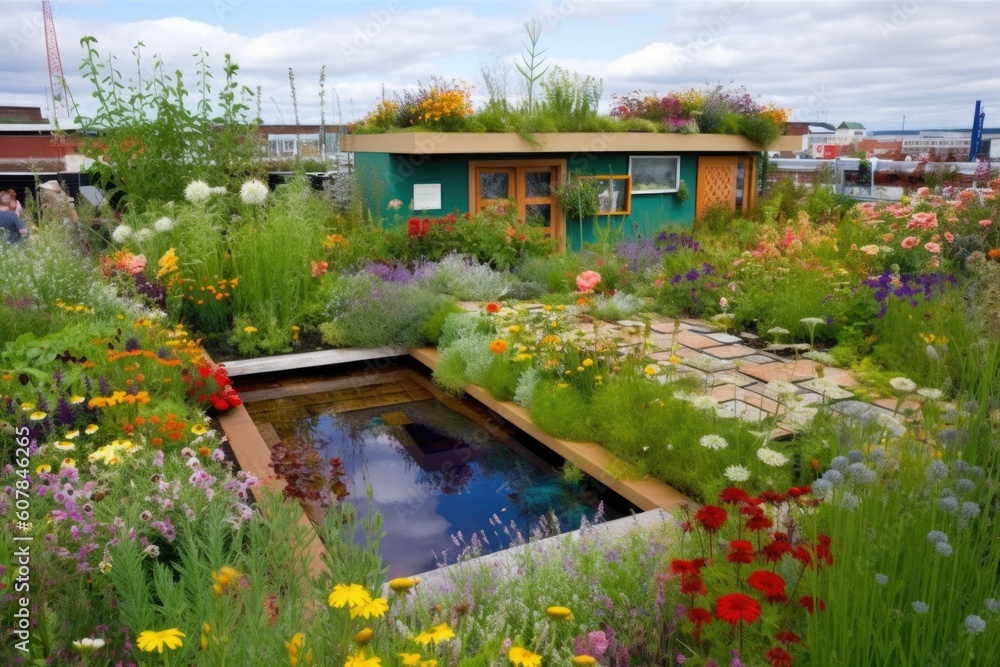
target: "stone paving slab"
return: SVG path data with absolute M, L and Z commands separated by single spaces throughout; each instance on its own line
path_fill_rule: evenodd
M 742 345 L 732 344 L 728 344 L 717 347 L 713 347 L 704 349 L 705 354 L 722 359 L 732 359 L 752 356 L 756 354 L 756 350 Z
M 697 354 L 689 358 L 685 358 L 679 351 L 677 356 L 681 357 L 683 364 L 699 370 L 710 372 L 717 372 L 730 370 L 736 367 L 736 362 L 729 360 L 717 359 L 704 354 Z
M 803 381 L 798 383 L 799 386 L 812 391 L 830 400 L 841 400 L 855 397 L 853 393 L 844 389 L 834 380 L 827 377 Z
M 758 351 L 757 353 L 741 360 L 745 362 L 753 364 L 765 364 L 772 363 L 783 360 L 780 357 L 764 354 Z
M 706 335 L 710 338 L 724 344 L 735 344 L 744 342 L 742 338 L 725 333 L 711 333 Z
M 717 409 L 717 413 L 720 417 L 727 418 L 739 418 L 745 421 L 754 422 L 759 422 L 771 416 L 758 408 L 738 400 L 734 400 L 721 404 Z
M 678 335 L 677 339 L 679 344 L 694 349 L 703 349 L 711 347 L 721 346 L 723 344 L 707 336 L 691 331 L 681 331 Z
M 810 360 L 800 359 L 792 362 L 777 362 L 765 364 L 742 365 L 740 369 L 741 373 L 755 378 L 763 382 L 769 382 L 775 380 L 784 380 L 790 382 L 795 382 L 816 378 L 815 363 Z
M 708 383 L 712 386 L 724 385 L 725 384 L 740 386 L 746 386 L 757 381 L 736 371 L 731 372 L 722 372 L 713 374 Z

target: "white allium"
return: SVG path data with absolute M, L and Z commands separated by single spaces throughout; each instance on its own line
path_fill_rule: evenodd
M 914 392 L 917 388 L 916 383 L 905 377 L 897 377 L 889 380 L 889 384 L 897 391 L 902 392 Z
M 203 181 L 197 180 L 192 182 L 185 188 L 184 195 L 189 202 L 196 204 L 203 204 L 211 198 L 212 194 L 212 189 Z
M 751 475 L 750 470 L 740 465 L 733 465 L 726 468 L 724 475 L 730 482 L 743 482 L 748 480 Z
M 269 192 L 267 185 L 257 179 L 252 179 L 245 182 L 240 189 L 240 195 L 241 199 L 245 204 L 252 205 L 261 205 L 266 202 Z
M 175 224 L 171 218 L 164 216 L 159 219 L 154 223 L 154 227 L 157 232 L 162 233 L 169 232 L 174 228 Z
M 133 232 L 132 228 L 127 225 L 123 224 L 115 228 L 115 229 L 112 233 L 111 237 L 114 242 L 118 244 L 124 243 L 127 239 L 131 237 Z
M 788 458 L 784 455 L 780 453 L 762 446 L 757 452 L 757 456 L 760 461 L 771 467 L 779 467 L 784 465 L 788 462 Z
M 147 228 L 143 228 L 135 231 L 133 237 L 137 243 L 141 243 L 149 239 L 153 235 L 153 231 Z
M 711 434 L 700 437 L 699 444 L 704 447 L 714 451 L 720 451 L 728 447 L 728 443 L 723 436 Z

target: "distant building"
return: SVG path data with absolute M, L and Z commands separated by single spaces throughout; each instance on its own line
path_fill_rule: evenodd
M 268 157 L 282 159 L 302 157 L 319 159 L 322 154 L 320 140 L 320 127 L 316 125 L 261 125 L 258 130 L 261 136 L 266 137 Z M 324 126 L 325 142 L 326 146 L 325 155 L 331 158 L 337 155 L 339 151 L 339 133 L 340 127 L 336 125 Z

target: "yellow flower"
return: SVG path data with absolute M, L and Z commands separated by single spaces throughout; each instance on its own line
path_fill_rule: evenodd
M 371 599 L 363 603 L 350 608 L 350 618 L 355 618 L 360 616 L 366 619 L 383 617 L 388 609 L 387 599 L 381 598 Z
M 202 632 L 200 638 L 199 646 L 202 651 L 206 651 L 209 646 L 209 636 L 211 628 L 209 624 L 205 623 L 202 627 Z
M 72 440 L 78 437 L 80 433 L 79 430 L 75 429 L 66 433 L 65 438 L 68 440 Z
M 151 652 L 155 650 L 162 654 L 164 646 L 171 650 L 179 648 L 184 645 L 182 639 L 186 635 L 177 628 L 171 628 L 166 630 L 158 631 L 146 630 L 139 634 L 136 641 L 137 646 L 144 651 Z
M 61 462 L 60 469 L 67 468 L 75 468 L 75 459 L 70 458 L 66 458 Z
M 557 345 L 561 343 L 561 339 L 558 335 L 550 334 L 542 338 L 540 342 L 541 345 Z
M 363 646 L 369 643 L 373 637 L 374 633 L 371 628 L 366 627 L 355 634 L 353 638 L 356 643 Z
M 569 387 L 569 384 L 565 382 L 558 382 L 557 384 L 557 388 L 561 389 L 565 389 Z
M 95 433 L 99 430 L 99 426 L 95 424 L 91 424 L 86 427 L 84 432 L 88 435 L 94 434 Z
M 651 376 L 656 375 L 658 371 L 658 367 L 654 365 L 650 364 L 645 367 L 643 371 L 647 376 Z
M 63 451 L 67 451 L 75 449 L 75 444 L 69 441 L 56 441 L 53 446 L 58 450 Z
M 299 663 L 298 653 L 304 643 L 305 637 L 304 633 L 300 632 L 294 634 L 289 642 L 284 642 L 288 655 L 288 659 L 290 667 L 296 667 Z
M 455 637 L 455 634 L 446 622 L 433 627 L 428 631 L 423 631 L 415 637 L 415 641 L 420 644 L 427 644 L 431 642 L 436 644 Z
M 546 612 L 550 619 L 557 620 L 573 620 L 574 618 L 572 612 L 569 608 L 562 606 L 552 606 L 547 608 Z
M 328 606 L 340 608 L 346 606 L 355 607 L 360 605 L 369 603 L 371 600 L 369 593 L 360 585 L 356 584 L 337 584 L 328 597 Z
M 402 653 L 398 655 L 402 658 L 402 664 L 407 667 L 420 665 L 422 657 L 419 653 Z
M 678 364 L 682 361 L 681 360 L 677 355 L 673 354 L 671 354 L 669 358 L 669 362 L 672 364 Z
M 40 421 L 46 418 L 48 414 L 43 411 L 33 411 L 29 416 L 29 420 L 34 421 Z
M 34 410 L 35 406 L 35 404 L 29 402 L 25 402 L 21 404 L 21 407 L 23 411 L 27 411 Z
M 589 655 L 577 655 L 572 660 L 572 664 L 576 667 L 590 667 L 597 664 L 597 660 L 593 657 Z
M 364 655 L 363 650 L 360 650 L 348 657 L 344 667 L 378 667 L 382 664 L 380 658 L 373 656 L 366 658 Z
M 514 647 L 509 650 L 508 657 L 510 662 L 519 667 L 540 667 L 542 660 L 542 656 L 534 653 L 522 647 Z
M 508 348 L 508 342 L 503 339 L 496 339 L 490 343 L 489 347 L 491 351 L 497 354 L 501 354 L 505 352 Z
M 548 305 L 544 305 L 542 310 L 547 312 L 552 310 L 552 306 Z
M 197 435 L 201 435 L 206 434 L 208 430 L 207 426 L 203 423 L 195 423 L 190 429 L 193 434 Z
M 420 579 L 417 577 L 401 577 L 390 580 L 388 583 L 391 589 L 395 591 L 407 591 L 420 583 Z
M 71 404 L 78 404 L 82 403 L 85 399 L 85 397 L 83 396 L 75 395 L 70 397 L 69 402 Z
M 36 473 L 38 474 L 47 473 L 51 472 L 51 464 L 41 464 L 36 467 Z
M 566 310 L 566 306 L 564 305 L 558 305 L 556 308 L 557 311 L 564 311 Z
M 242 576 L 238 570 L 229 566 L 224 566 L 217 571 L 213 571 L 211 575 L 215 583 L 213 584 L 212 589 L 218 598 L 224 593 L 225 589 L 236 583 Z
M 419 667 L 438 667 L 438 661 L 433 659 L 429 659 L 421 662 Z
M 593 360 L 589 358 L 583 360 L 582 364 L 583 366 L 588 368 L 594 364 Z
M 243 332 L 247 334 L 252 334 L 257 332 L 258 331 L 256 327 L 252 326 L 247 326 L 243 328 Z
M 577 367 L 577 372 L 582 372 L 585 370 L 583 366 L 582 365 Z

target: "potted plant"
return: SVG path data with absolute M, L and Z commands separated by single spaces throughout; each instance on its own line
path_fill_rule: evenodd
M 582 249 L 583 241 L 583 233 L 582 222 L 584 218 L 592 217 L 598 213 L 600 209 L 599 197 L 600 193 L 598 186 L 592 179 L 585 178 L 578 176 L 573 176 L 567 180 L 566 184 L 555 193 L 564 216 L 568 219 L 577 219 L 580 229 L 580 249 Z

